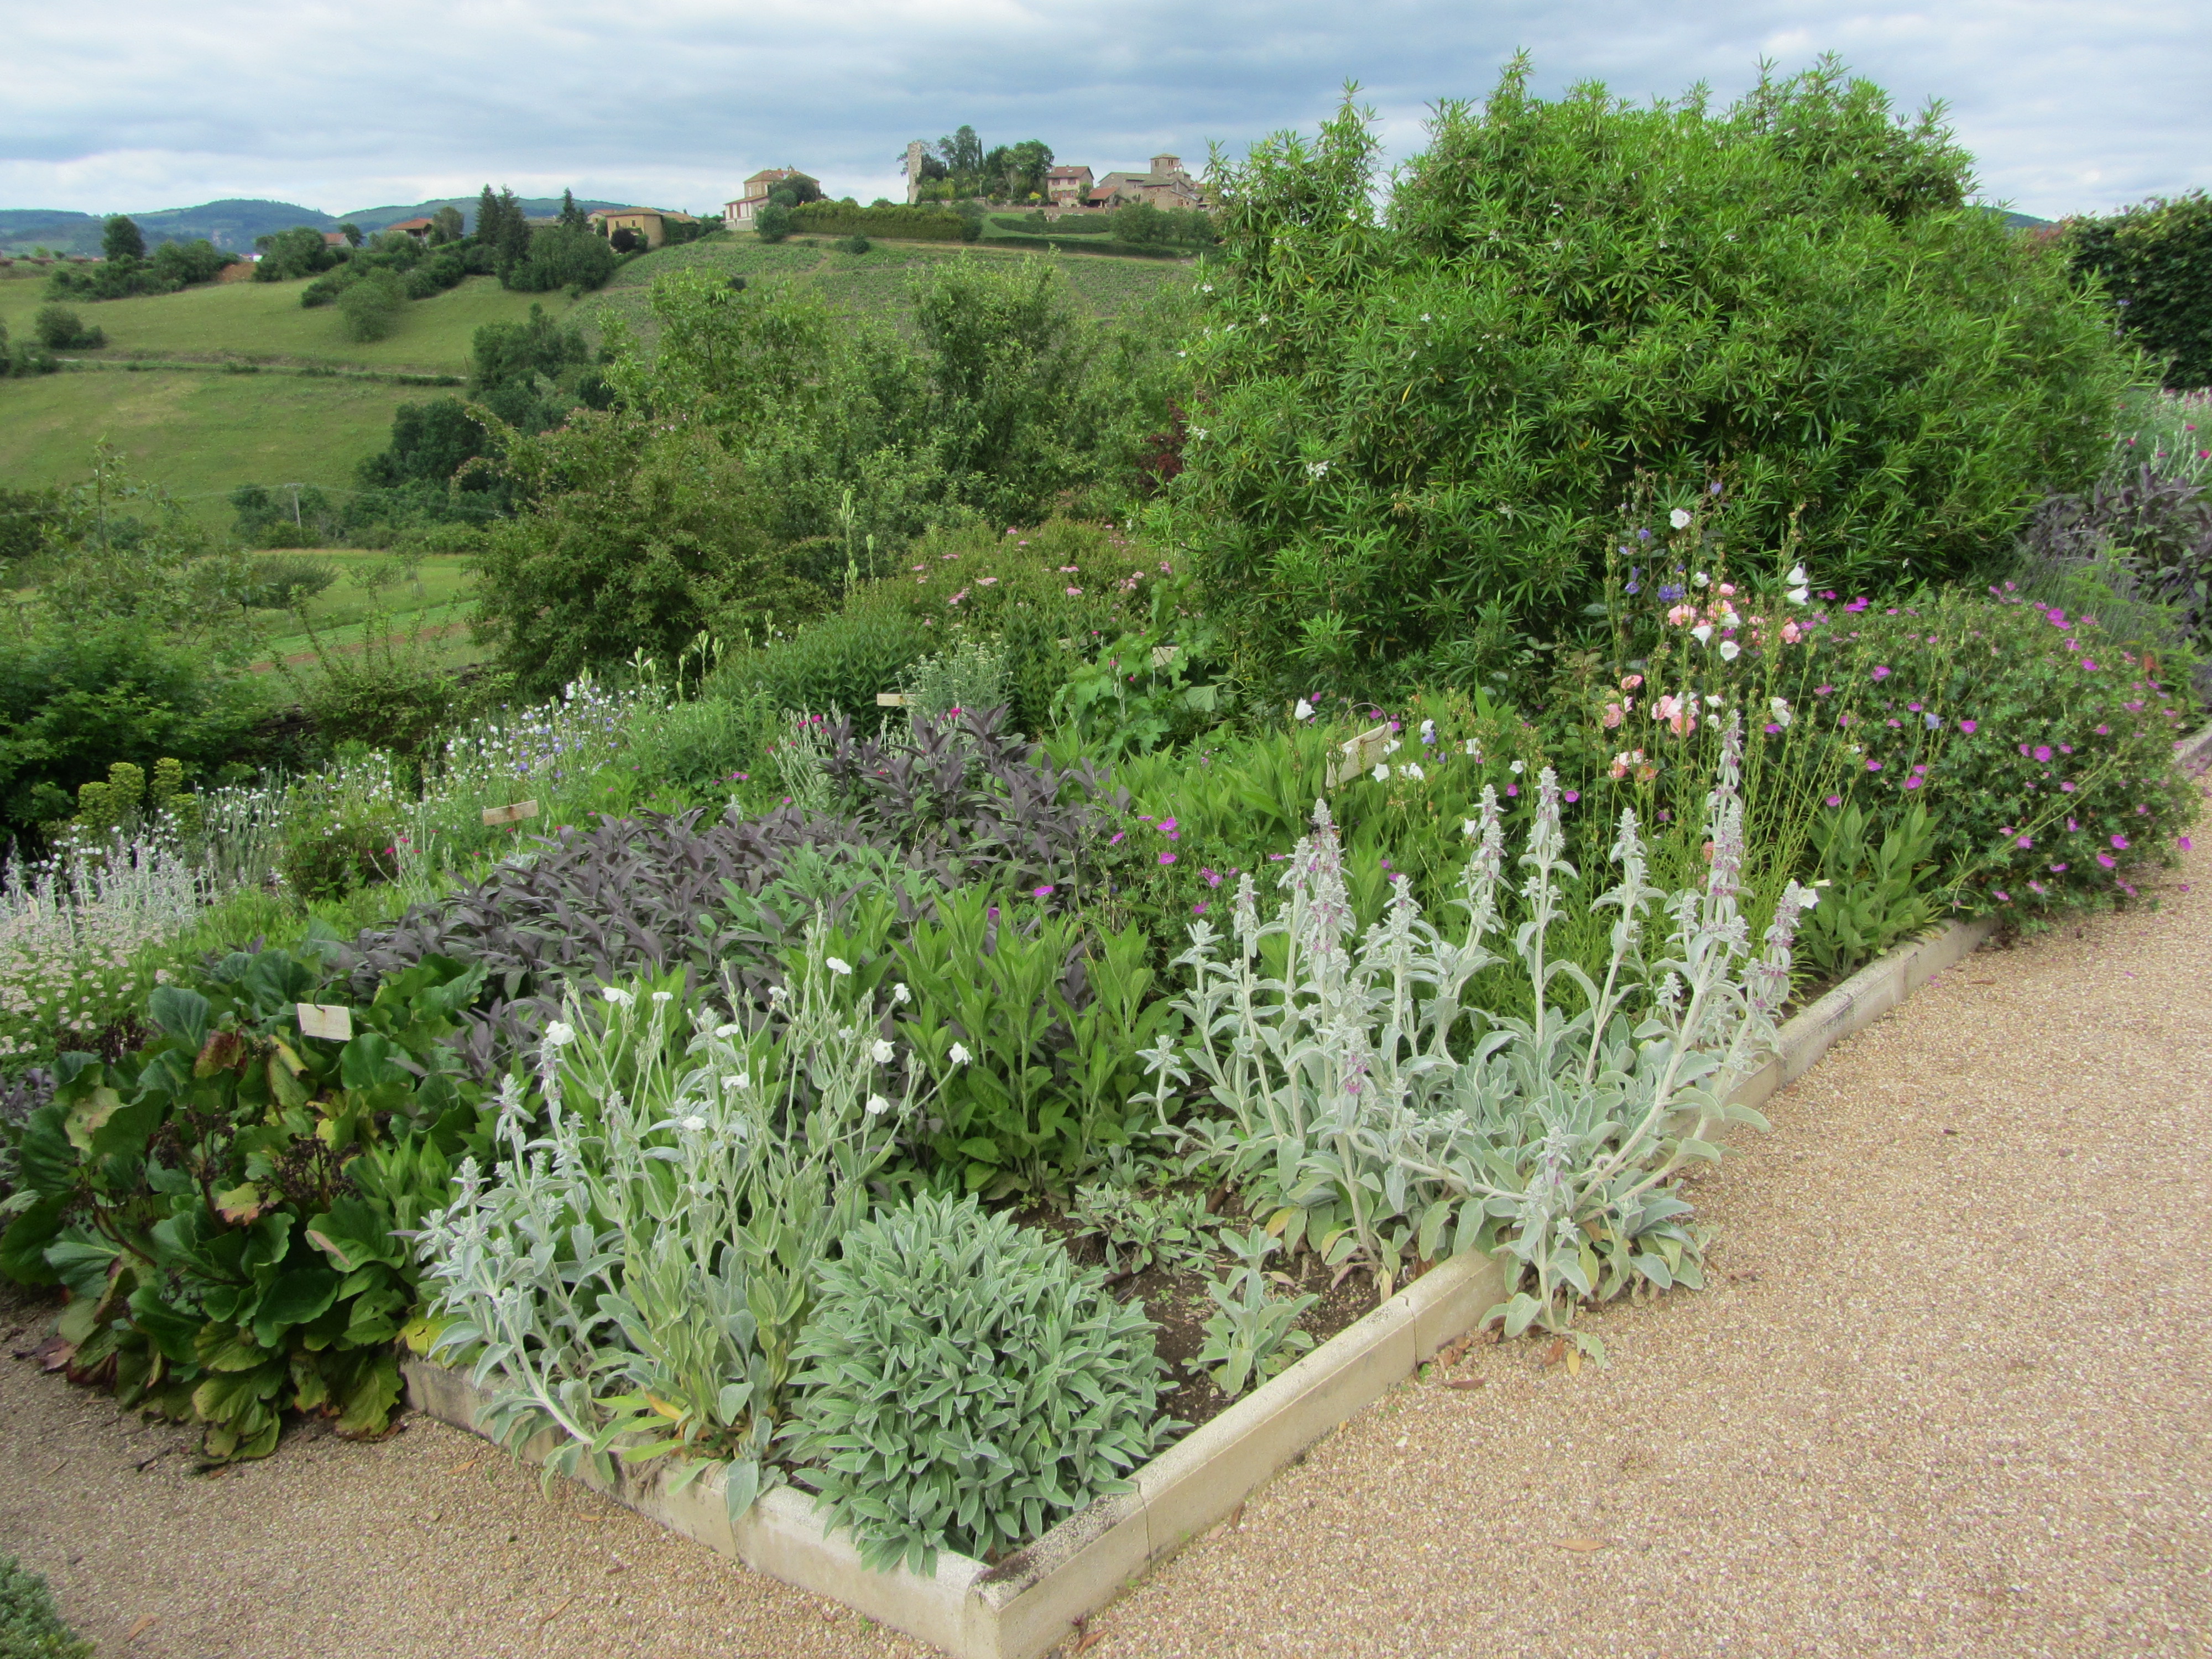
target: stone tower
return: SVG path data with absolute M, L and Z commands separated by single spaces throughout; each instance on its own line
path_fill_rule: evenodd
M 906 179 L 906 202 L 910 204 L 917 203 L 922 173 L 923 141 L 917 139 L 910 142 L 907 148 L 905 165 Z

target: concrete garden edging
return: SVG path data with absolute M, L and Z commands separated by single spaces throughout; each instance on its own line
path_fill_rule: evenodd
M 1038 1659 L 1146 1570 L 1230 1516 L 1252 1493 L 1343 1423 L 1399 1383 L 1509 1293 L 1501 1261 L 1463 1256 L 1449 1260 L 1137 1470 L 1131 1492 L 1099 1498 L 995 1566 L 949 1553 L 939 1557 L 935 1578 L 866 1569 L 847 1536 L 825 1531 L 809 1494 L 787 1486 L 768 1493 L 733 1527 L 719 1471 L 671 1494 L 657 1463 L 617 1469 L 611 1486 L 587 1478 L 586 1483 L 658 1523 L 778 1579 L 831 1598 L 963 1659 Z M 1756 1107 L 1808 1069 L 1832 1044 L 1869 1026 L 1934 976 L 1977 950 L 1996 929 L 1991 918 L 1953 925 L 1871 963 L 1781 1027 L 1778 1053 L 1737 1087 L 1735 1101 Z M 473 1433 L 489 1395 L 454 1369 L 410 1358 L 402 1364 L 411 1408 Z M 544 1435 L 522 1452 L 536 1462 L 552 1448 Z M 2196 741 L 2212 755 L 2212 728 Z

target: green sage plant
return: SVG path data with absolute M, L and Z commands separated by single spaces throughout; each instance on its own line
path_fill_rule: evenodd
M 1206 1320 L 1206 1340 L 1194 1363 L 1208 1370 L 1212 1381 L 1224 1396 L 1234 1400 L 1249 1385 L 1267 1380 L 1313 1346 L 1312 1334 L 1297 1327 L 1297 1321 L 1320 1299 L 1314 1292 L 1279 1298 L 1270 1292 L 1264 1259 L 1281 1244 L 1263 1228 L 1255 1227 L 1242 1234 L 1224 1231 L 1222 1240 L 1237 1257 L 1239 1266 L 1209 1284 L 1208 1291 L 1218 1310 Z
M 924 1195 L 852 1229 L 838 1259 L 824 1263 L 818 1313 L 799 1352 L 806 1362 L 790 1439 L 805 1464 L 796 1478 L 817 1490 L 835 1528 L 848 1530 L 866 1565 L 934 1575 L 937 1554 L 947 1549 L 994 1561 L 1101 1495 L 1128 1490 L 1127 1476 L 1176 1426 L 1155 1415 L 1161 1370 L 1142 1305 L 1115 1303 L 1097 1269 L 1079 1269 L 1055 1241 L 982 1210 L 975 1198 Z
M 1292 1248 L 1306 1241 L 1340 1273 L 1367 1264 L 1386 1297 L 1411 1259 L 1472 1249 L 1510 1252 L 1534 1280 L 1489 1313 L 1515 1335 L 1535 1322 L 1568 1333 L 1577 1299 L 1702 1280 L 1689 1206 L 1669 1185 L 1686 1162 L 1719 1156 L 1707 1135 L 1722 1123 L 1764 1121 L 1728 1097 L 1771 1045 L 1776 1012 L 1787 997 L 1794 925 L 1813 896 L 1792 882 L 1758 951 L 1739 905 L 1745 853 L 1739 781 L 1741 727 L 1732 721 L 1706 815 L 1712 855 L 1704 887 L 1667 895 L 1650 885 L 1639 823 L 1626 809 L 1612 852 L 1621 877 L 1594 905 L 1613 913 L 1608 958 L 1596 976 L 1547 949 L 1574 868 L 1565 860 L 1557 779 L 1542 772 L 1518 890 L 1525 917 L 1506 946 L 1531 988 L 1527 1017 L 1493 1015 L 1462 1000 L 1473 975 L 1505 958 L 1490 949 L 1505 883 L 1503 830 L 1495 793 L 1486 789 L 1463 879 L 1466 927 L 1454 940 L 1426 921 L 1402 879 L 1384 918 L 1355 944 L 1339 847 L 1325 805 L 1285 870 L 1285 902 L 1263 927 L 1252 882 L 1240 881 L 1228 960 L 1205 921 L 1191 927 L 1188 1043 L 1159 1042 L 1149 1055 L 1161 1109 L 1187 1079 L 1227 1115 L 1196 1127 L 1193 1137 L 1246 1188 L 1255 1212 Z M 1577 1012 L 1559 1007 L 1561 980 L 1580 993 Z M 1663 932 L 1648 926 L 1655 906 L 1670 924 Z
M 850 965 L 829 952 L 817 920 L 787 985 L 770 989 L 771 1016 L 720 1020 L 704 1006 L 687 1012 L 681 974 L 569 994 L 538 1048 L 534 1091 L 510 1077 L 501 1095 L 501 1163 L 490 1180 L 472 1159 L 461 1167 L 459 1196 L 422 1228 L 428 1351 L 468 1363 L 471 1379 L 495 1390 L 483 1426 L 510 1449 L 549 1430 L 559 1443 L 545 1463 L 546 1479 L 587 1468 L 611 1481 L 617 1455 L 632 1464 L 671 1456 L 678 1487 L 721 1465 L 732 1519 L 782 1478 L 771 1454 L 793 1379 L 794 1344 L 810 1319 L 820 1266 L 860 1215 L 897 1130 L 916 1104 L 918 1073 L 854 1011 Z

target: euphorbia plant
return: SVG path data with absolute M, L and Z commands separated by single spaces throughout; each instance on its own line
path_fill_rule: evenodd
M 1500 928 L 1505 856 L 1498 798 L 1486 789 L 1462 884 L 1468 922 L 1455 941 L 1426 921 L 1402 879 L 1384 919 L 1356 944 L 1334 828 L 1323 805 L 1285 870 L 1286 902 L 1263 927 L 1249 878 L 1239 883 L 1230 959 L 1216 955 L 1218 935 L 1203 921 L 1192 928 L 1189 1045 L 1152 1051 L 1160 1095 L 1194 1073 L 1227 1116 L 1200 1131 L 1286 1243 L 1310 1243 L 1331 1266 L 1370 1265 L 1386 1296 L 1408 1261 L 1471 1249 L 1510 1252 L 1531 1279 L 1488 1315 L 1515 1335 L 1535 1323 L 1566 1334 L 1577 1299 L 1700 1281 L 1701 1243 L 1672 1179 L 1689 1160 L 1717 1158 L 1716 1126 L 1765 1120 L 1728 1100 L 1735 1084 L 1765 1059 L 1790 982 L 1790 936 L 1812 894 L 1790 883 L 1759 951 L 1740 907 L 1744 854 L 1740 729 L 1731 725 L 1707 808 L 1711 859 L 1703 888 L 1667 895 L 1650 885 L 1636 814 L 1625 810 L 1612 850 L 1621 879 L 1595 904 L 1615 914 L 1601 979 L 1547 949 L 1573 867 L 1565 860 L 1556 778 L 1543 771 L 1518 894 L 1526 915 L 1499 953 L 1487 941 Z M 1533 1012 L 1526 1018 L 1496 1016 L 1462 1000 L 1474 975 L 1510 958 L 1528 975 Z

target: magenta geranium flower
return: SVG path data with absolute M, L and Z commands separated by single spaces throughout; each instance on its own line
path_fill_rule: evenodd
M 1158 856 L 1158 864 L 1164 866 L 1173 865 L 1176 860 L 1177 855 L 1171 852 L 1163 852 Z
M 2111 844 L 2115 849 L 2126 850 L 2130 846 L 2127 836 L 2115 833 L 2110 837 Z
M 1887 665 L 1876 665 L 1872 672 L 1872 678 L 1878 682 L 1890 676 L 1892 671 Z
M 2109 854 L 2100 853 L 2097 854 L 2097 862 L 2103 867 L 2109 870 L 2116 867 L 2116 861 Z
M 2036 745 L 2033 751 L 2033 758 L 2040 763 L 2049 763 L 2053 757 L 2053 750 L 2048 745 Z
M 1978 729 L 1978 721 L 1969 719 L 1963 719 L 1959 721 L 1959 728 L 1963 734 L 1972 735 Z

